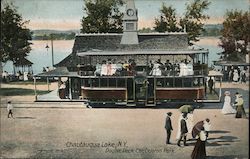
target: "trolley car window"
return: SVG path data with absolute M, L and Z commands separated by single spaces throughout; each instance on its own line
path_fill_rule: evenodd
M 125 87 L 125 78 L 117 78 L 117 87 Z
M 109 83 L 109 87 L 116 87 L 116 78 L 109 78 L 109 82 L 107 83 Z
M 92 81 L 92 87 L 99 87 L 99 79 L 98 78 L 94 78 L 90 81 Z
M 173 78 L 166 78 L 165 81 L 165 87 L 173 87 Z
M 156 80 L 157 86 L 158 87 L 164 87 L 164 78 L 159 78 Z
M 183 78 L 183 87 L 192 87 L 192 78 Z
M 84 88 L 85 87 L 90 87 L 90 83 L 91 83 L 90 79 L 86 78 L 87 79 L 83 79 Z
M 108 82 L 107 78 L 100 78 L 100 87 L 108 87 Z
M 175 87 L 182 87 L 182 78 L 175 78 Z

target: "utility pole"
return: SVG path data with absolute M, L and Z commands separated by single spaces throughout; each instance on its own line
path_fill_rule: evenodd
M 51 47 L 52 51 L 51 49 L 52 53 L 52 69 L 54 66 L 54 58 L 53 45 L 53 34 L 51 34 Z
M 54 57 L 53 44 L 53 34 L 50 34 L 51 46 L 52 60 L 52 69 L 54 66 Z M 47 52 L 49 48 L 48 43 L 45 48 L 47 49 Z

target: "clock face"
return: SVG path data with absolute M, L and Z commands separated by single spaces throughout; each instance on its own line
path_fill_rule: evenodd
M 129 16 L 133 16 L 134 15 L 134 11 L 132 9 L 128 9 L 127 12 L 128 17 Z

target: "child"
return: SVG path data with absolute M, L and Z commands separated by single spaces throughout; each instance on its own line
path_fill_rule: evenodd
M 9 116 L 10 114 L 13 119 L 13 114 L 12 109 L 13 111 L 13 107 L 10 100 L 9 102 L 8 100 L 7 108 L 8 114 L 8 118 L 11 118 Z

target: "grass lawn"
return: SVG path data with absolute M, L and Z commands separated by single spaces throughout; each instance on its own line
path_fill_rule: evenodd
M 22 96 L 29 95 L 35 95 L 34 92 L 34 90 L 32 89 L 15 88 L 1 88 L 0 92 L 0 96 L 15 96 L 24 95 Z M 49 91 L 45 91 L 37 90 L 37 94 L 39 95 L 49 93 Z

